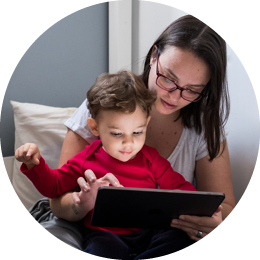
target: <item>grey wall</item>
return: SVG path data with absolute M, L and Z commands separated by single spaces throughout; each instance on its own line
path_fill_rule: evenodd
M 35 41 L 24 55 L 17 66 L 11 78 L 4 97 L 1 115 L 0 135 L 3 156 L 12 156 L 14 153 L 14 128 L 13 111 L 10 104 L 10 100 L 62 107 L 78 107 L 86 97 L 86 93 L 100 73 L 108 72 L 108 3 L 103 3 L 83 9 L 68 16 L 55 24 L 45 32 Z

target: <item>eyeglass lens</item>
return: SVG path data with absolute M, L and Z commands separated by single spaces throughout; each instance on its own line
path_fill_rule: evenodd
M 178 87 L 174 82 L 165 77 L 161 75 L 158 75 L 157 81 L 157 85 L 163 89 L 167 91 L 171 92 L 177 89 L 177 88 L 181 90 L 181 96 L 185 99 L 189 101 L 193 101 L 199 98 L 200 94 L 188 89 Z

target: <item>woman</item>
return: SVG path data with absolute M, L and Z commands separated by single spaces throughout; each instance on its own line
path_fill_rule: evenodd
M 212 217 L 182 216 L 177 220 L 172 221 L 171 226 L 181 229 L 187 233 L 191 239 L 196 241 L 204 237 L 220 224 L 234 208 L 235 202 L 232 184 L 228 149 L 224 131 L 224 125 L 229 113 L 229 100 L 226 83 L 226 46 L 224 40 L 209 27 L 197 19 L 189 15 L 180 18 L 171 24 L 152 45 L 146 57 L 142 79 L 148 88 L 157 92 L 157 99 L 151 114 L 151 119 L 147 131 L 146 144 L 157 149 L 161 156 L 169 160 L 174 170 L 182 174 L 190 183 L 195 179 L 197 189 L 201 191 L 225 192 L 226 199 Z M 67 160 L 84 149 L 84 147 L 94 140 L 87 128 L 86 119 L 89 115 L 85 101 L 75 114 L 67 122 L 68 131 L 63 144 L 59 166 L 63 165 Z M 80 220 L 82 213 L 75 212 L 74 202 L 79 193 L 68 193 L 51 201 L 51 209 L 57 217 L 72 221 Z M 80 188 L 84 189 L 85 181 L 79 180 Z M 113 184 L 113 178 L 109 181 Z

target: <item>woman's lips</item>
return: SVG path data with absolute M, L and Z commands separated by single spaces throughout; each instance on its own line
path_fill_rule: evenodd
M 161 101 L 164 107 L 168 109 L 174 109 L 178 106 L 175 105 L 172 105 L 166 102 L 162 99 L 161 100 Z

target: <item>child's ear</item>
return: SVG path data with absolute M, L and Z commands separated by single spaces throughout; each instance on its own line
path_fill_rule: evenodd
M 95 136 L 99 136 L 98 127 L 96 120 L 92 118 L 88 118 L 87 121 L 87 123 L 91 131 Z
M 146 126 L 147 126 L 151 118 L 151 116 L 148 116 Z

